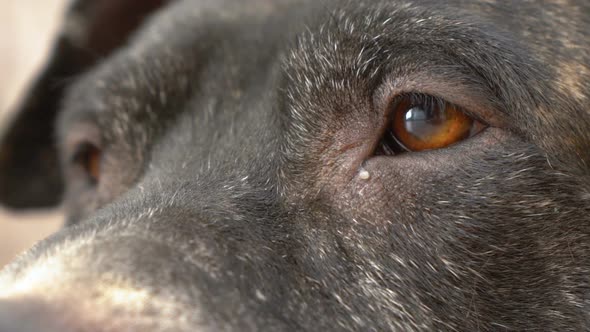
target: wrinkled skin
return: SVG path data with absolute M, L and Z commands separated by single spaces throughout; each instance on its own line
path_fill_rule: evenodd
M 0 149 L 0 198 L 14 208 L 52 205 L 62 192 L 69 219 L 63 229 L 19 258 L 0 274 L 0 331 L 387 331 L 589 330 L 590 326 L 590 44 L 590 5 L 586 0 L 530 2 L 460 1 L 217 0 L 179 1 L 168 4 L 131 1 L 127 12 L 113 5 L 114 15 L 103 17 L 84 7 L 88 0 L 73 8 L 67 22 L 77 19 L 78 27 L 67 24 L 53 61 L 33 90 Z M 438 96 L 469 110 L 490 125 L 483 133 L 444 149 L 387 156 L 373 153 L 386 125 L 389 101 L 401 92 L 418 92 Z M 80 141 L 91 141 L 104 151 L 97 185 L 89 184 L 72 163 L 72 152 Z M 150 17 L 125 27 L 117 26 L 113 17 L 141 12 Z M 100 57 L 86 60 L 81 49 L 95 50 Z M 121 39 L 97 42 L 104 35 Z M 368 171 L 369 178 L 358 176 L 361 169 Z M 57 150 L 49 138 L 57 137 Z

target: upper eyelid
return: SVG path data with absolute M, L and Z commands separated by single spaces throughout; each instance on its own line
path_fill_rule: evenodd
M 96 120 L 91 117 L 87 117 L 88 113 L 84 112 L 84 114 L 68 115 L 64 116 L 59 119 L 59 135 L 58 140 L 63 160 L 64 161 L 70 160 L 71 158 L 76 152 L 81 144 L 91 144 L 99 147 L 103 144 L 102 133 Z
M 418 73 L 399 77 L 385 76 L 384 80 L 379 84 L 374 93 L 372 102 L 375 108 L 378 112 L 382 112 L 388 108 L 394 100 L 405 94 L 419 94 L 432 96 L 443 100 L 459 107 L 468 115 L 485 124 L 492 127 L 505 127 L 507 122 L 507 116 L 496 107 L 492 97 L 485 92 L 481 88 L 457 82 L 453 79 L 438 77 L 428 73 Z
M 435 96 L 416 91 L 407 92 L 396 95 L 391 101 L 390 105 L 393 105 L 404 98 L 408 97 L 412 99 L 413 104 L 423 104 L 428 103 L 432 101 L 436 103 L 441 106 L 448 105 L 452 105 L 459 108 L 463 113 L 477 121 L 481 122 L 487 126 L 491 126 L 488 122 L 482 115 L 478 113 L 449 101 L 444 98 L 440 96 Z

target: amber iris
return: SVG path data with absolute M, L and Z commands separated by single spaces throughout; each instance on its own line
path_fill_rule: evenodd
M 83 144 L 78 150 L 73 160 L 82 168 L 84 172 L 92 183 L 96 183 L 99 181 L 100 177 L 101 168 L 102 152 L 99 148 L 91 144 Z
M 394 104 L 393 117 L 390 129 L 391 134 L 404 151 L 423 151 L 443 148 L 473 136 L 485 129 L 485 125 L 469 116 L 455 105 L 429 97 L 418 99 L 405 97 Z

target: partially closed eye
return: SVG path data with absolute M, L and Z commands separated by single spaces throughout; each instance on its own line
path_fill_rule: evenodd
M 414 152 L 444 148 L 476 135 L 488 127 L 483 123 L 472 117 L 459 107 L 436 97 L 420 94 L 410 94 L 401 96 L 393 102 L 390 111 L 390 121 L 380 147 L 381 152 L 385 154 L 398 154 L 402 152 Z

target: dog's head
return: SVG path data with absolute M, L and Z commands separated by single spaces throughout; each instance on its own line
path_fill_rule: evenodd
M 208 0 L 204 1 L 80 0 L 70 10 L 53 57 L 4 137 L 0 150 L 0 200 L 15 208 L 55 205 L 62 196 L 68 216 L 64 229 L 32 249 L 0 274 L 0 331 L 37 331 L 388 330 L 582 330 L 590 326 L 590 84 L 589 5 L 585 0 L 533 2 L 471 1 Z

